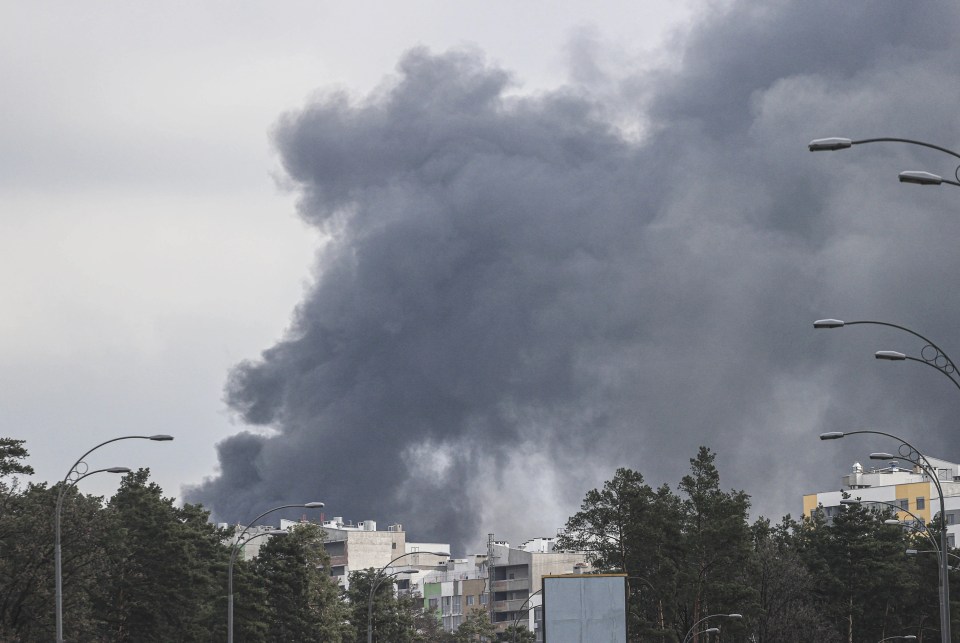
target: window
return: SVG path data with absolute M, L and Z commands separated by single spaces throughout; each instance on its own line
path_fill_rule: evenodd
M 955 513 L 951 512 L 946 514 L 947 520 L 947 524 L 951 525 L 956 523 L 955 522 Z
M 447 615 L 451 613 L 451 596 L 443 596 L 442 599 L 442 611 L 443 615 Z
M 925 497 L 917 497 L 916 500 L 916 506 L 917 510 L 920 510 L 925 509 Z
M 907 499 L 899 499 L 895 502 L 897 502 L 902 510 L 909 510 L 909 500 Z
M 487 603 L 488 595 L 484 593 L 480 595 L 480 604 L 482 605 L 486 605 Z
M 462 612 L 461 596 L 456 594 L 453 598 L 453 614 L 461 614 Z
M 473 595 L 467 595 L 466 600 L 467 606 L 473 606 L 475 602 L 475 596 Z
M 397 546 L 397 544 L 398 543 L 394 542 L 392 544 L 392 549 L 395 550 L 396 550 Z
M 430 598 L 429 600 L 428 598 L 429 611 L 433 611 L 437 610 L 438 606 L 438 599 L 436 598 Z

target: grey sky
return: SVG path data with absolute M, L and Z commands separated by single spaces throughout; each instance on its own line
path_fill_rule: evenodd
M 907 324 L 949 346 L 956 311 L 953 193 L 896 184 L 899 169 L 953 170 L 947 157 L 916 149 L 879 145 L 813 156 L 804 147 L 815 136 L 903 136 L 953 145 L 957 10 L 945 3 L 935 15 L 899 5 L 696 3 L 696 26 L 658 41 L 656 28 L 687 17 L 687 9 L 654 17 L 626 2 L 556 10 L 422 3 L 390 16 L 374 5 L 293 5 L 281 16 L 269 8 L 132 10 L 122 3 L 94 17 L 65 4 L 56 13 L 6 6 L 0 81 L 13 89 L 0 132 L 4 144 L 0 291 L 8 303 L 1 340 L 5 434 L 27 438 L 40 479 L 55 479 L 86 446 L 119 433 L 164 431 L 179 435 L 172 445 L 110 451 L 106 464 L 149 465 L 169 494 L 214 472 L 219 441 L 223 475 L 192 495 L 233 521 L 274 503 L 321 498 L 336 515 L 404 522 L 414 536 L 467 543 L 491 530 L 513 539 L 551 533 L 616 466 L 636 467 L 652 482 L 677 482 L 699 443 L 718 450 L 723 484 L 751 492 L 757 514 L 798 513 L 801 493 L 832 486 L 851 460 L 888 445 L 818 443 L 817 432 L 869 425 L 906 432 L 932 453 L 951 459 L 948 437 L 957 394 L 942 377 L 912 364 L 876 364 L 872 351 L 909 345 L 902 338 L 863 327 L 815 334 L 810 323 L 818 317 L 872 318 Z M 245 359 L 228 388 L 235 420 L 220 401 L 228 371 Z M 294 190 L 278 193 L 270 172 Z

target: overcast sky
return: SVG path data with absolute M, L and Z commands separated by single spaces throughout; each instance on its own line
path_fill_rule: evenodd
M 623 465 L 638 469 L 653 484 L 676 484 L 701 443 L 717 450 L 722 483 L 753 495 L 755 515 L 798 514 L 802 493 L 835 488 L 851 463 L 890 444 L 818 442 L 818 432 L 867 426 L 906 434 L 932 454 L 957 461 L 953 428 L 960 397 L 945 378 L 916 364 L 878 364 L 875 349 L 920 350 L 905 336 L 866 327 L 813 332 L 816 318 L 878 319 L 908 325 L 952 350 L 958 314 L 955 192 L 897 184 L 900 169 L 952 173 L 951 157 L 903 145 L 876 144 L 835 153 L 809 154 L 805 143 L 819 136 L 900 136 L 957 147 L 957 8 L 946 2 L 922 13 L 904 5 L 817 2 L 692 2 L 511 3 L 196 3 L 4 4 L 0 12 L 0 144 L 0 434 L 26 439 L 37 481 L 60 479 L 75 458 L 99 441 L 130 433 L 172 433 L 173 444 L 123 442 L 96 452 L 91 466 L 148 466 L 168 494 L 204 502 L 221 519 L 237 522 L 275 504 L 322 499 L 330 516 L 404 523 L 412 537 L 475 546 L 491 531 L 515 541 L 556 531 L 586 493 Z M 109 495 L 116 481 L 89 479 L 85 490 Z

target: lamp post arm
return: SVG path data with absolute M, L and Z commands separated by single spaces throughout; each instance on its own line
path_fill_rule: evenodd
M 905 355 L 906 360 L 914 361 L 931 367 L 944 375 L 960 390 L 960 384 L 952 373 L 956 372 L 955 368 L 953 365 L 952 361 L 948 361 L 948 365 L 951 367 L 949 371 L 944 367 L 940 367 L 935 363 L 922 358 L 913 357 L 909 355 Z
M 868 320 L 844 322 L 844 325 L 855 325 L 859 324 L 876 325 L 884 326 L 894 328 L 908 333 L 920 339 L 933 348 L 943 357 L 950 366 L 954 366 L 953 362 L 943 349 L 930 339 L 915 331 L 907 327 L 887 322 Z
M 701 623 L 711 618 L 722 616 L 727 616 L 724 614 L 711 614 L 700 619 L 693 624 L 686 634 L 683 640 L 683 643 L 687 643 L 691 636 L 694 632 L 697 626 Z
M 535 592 L 531 593 L 518 610 L 520 612 L 514 622 L 512 638 L 515 643 L 516 640 L 517 630 L 519 626 L 519 622 L 522 615 L 528 612 L 536 606 L 532 606 L 524 610 L 532 597 L 542 592 L 542 588 Z
M 960 154 L 949 149 L 933 144 L 911 139 L 887 137 L 881 137 L 879 138 L 864 139 L 851 141 L 850 145 L 856 145 L 880 142 L 895 142 L 911 144 L 937 150 L 952 156 L 956 158 L 960 159 Z
M 924 525 L 923 528 L 923 532 L 935 549 L 939 552 L 939 546 L 931 534 L 928 528 L 927 528 L 923 519 L 908 509 L 904 509 L 893 503 L 885 501 L 865 501 L 874 504 L 880 504 L 888 506 L 896 510 L 896 511 L 905 513 L 909 515 L 919 523 Z

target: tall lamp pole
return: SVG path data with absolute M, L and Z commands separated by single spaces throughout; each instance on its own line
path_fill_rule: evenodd
M 935 467 L 931 465 L 927 458 L 911 444 L 898 436 L 883 432 L 870 430 L 858 430 L 849 432 L 832 432 L 824 433 L 819 436 L 821 440 L 829 440 L 840 439 L 849 435 L 866 434 L 878 435 L 890 438 L 900 442 L 899 453 L 901 458 L 910 462 L 924 471 L 936 487 L 939 497 L 941 524 L 939 549 L 941 553 L 940 558 L 941 639 L 943 643 L 951 643 L 950 633 L 949 572 L 947 528 L 944 498 L 944 493 Z M 894 455 L 886 453 L 871 453 L 871 459 L 893 459 Z
M 372 643 L 373 639 L 373 603 L 375 592 L 384 581 L 389 577 L 401 573 L 413 573 L 419 570 L 402 570 L 389 574 L 385 574 L 385 570 L 391 567 L 393 563 L 408 556 L 420 554 L 449 557 L 448 552 L 429 552 L 413 551 L 402 554 L 391 560 L 385 565 L 375 572 L 371 579 L 371 588 L 369 593 L 368 602 L 367 637 L 367 642 Z
M 925 336 L 907 327 L 886 322 L 871 320 L 846 321 L 835 319 L 822 319 L 813 323 L 816 329 L 833 329 L 860 324 L 884 326 L 905 332 L 925 342 L 918 358 L 898 351 L 876 351 L 875 358 L 887 361 L 912 361 L 932 367 L 950 380 L 956 388 L 960 391 L 960 375 L 955 364 L 942 348 Z M 948 557 L 945 555 L 948 551 L 947 525 L 943 490 L 936 470 L 920 452 L 899 437 L 877 432 L 863 431 L 893 438 L 901 442 L 901 455 L 926 471 L 936 487 L 940 496 L 941 527 L 940 542 L 940 549 L 944 554 L 941 558 L 941 627 L 943 643 L 951 642 L 951 620 L 949 596 Z M 822 434 L 820 439 L 833 439 L 860 432 Z
M 323 502 L 309 502 L 307 503 L 290 504 L 276 507 L 268 510 L 262 513 L 250 521 L 248 523 L 240 533 L 231 549 L 231 554 L 228 569 L 228 603 L 227 607 L 228 643 L 233 643 L 233 614 L 234 610 L 233 581 L 233 565 L 240 547 L 248 541 L 261 535 L 272 535 L 272 532 L 256 535 L 246 539 L 244 537 L 250 528 L 259 520 L 265 516 L 276 511 L 289 508 L 322 508 L 325 506 Z
M 84 460 L 90 453 L 107 444 L 121 440 L 132 439 L 145 439 L 153 441 L 171 441 L 174 437 L 167 435 L 155 435 L 149 436 L 132 435 L 114 438 L 103 442 L 90 449 L 75 461 L 59 485 L 55 514 L 55 600 L 56 622 L 56 637 L 57 643 L 63 643 L 63 616 L 62 565 L 61 538 L 61 516 L 63 501 L 66 489 L 75 487 L 78 482 L 86 477 L 100 472 L 117 473 L 129 473 L 131 469 L 124 467 L 114 467 L 87 471 L 87 466 Z

